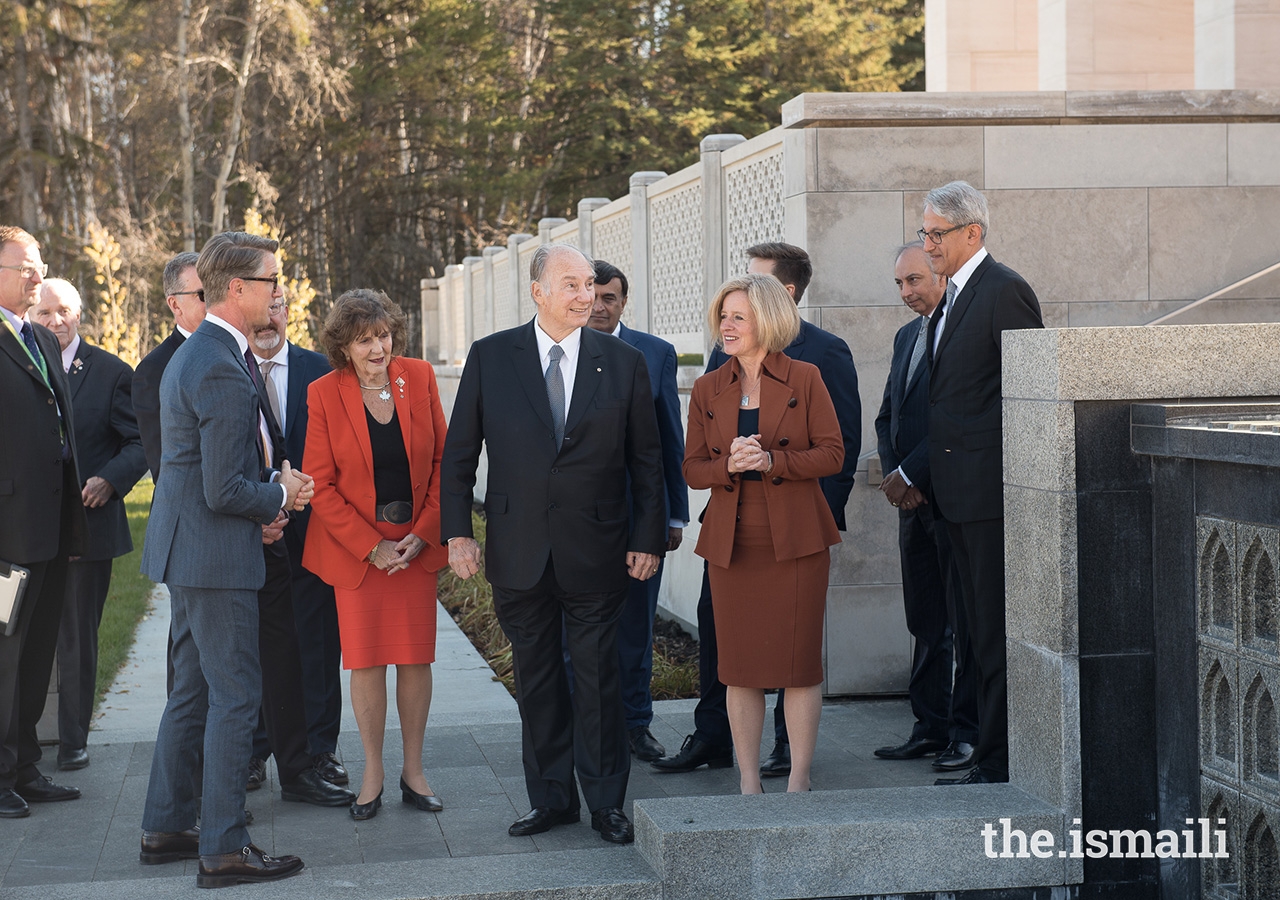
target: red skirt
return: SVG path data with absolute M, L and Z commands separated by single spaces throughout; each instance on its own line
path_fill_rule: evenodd
M 760 482 L 743 480 L 739 484 L 740 498 L 733 550 L 728 568 L 709 565 L 717 646 L 719 680 L 726 685 L 761 688 L 800 687 L 816 685 L 823 681 L 822 638 L 830 559 L 829 549 L 796 559 L 779 562 L 775 556 L 763 486 Z
M 356 669 L 387 665 L 431 664 L 435 659 L 438 573 L 425 571 L 416 561 L 406 569 L 390 575 L 371 565 L 361 585 L 353 590 L 335 588 L 344 669 Z M 410 525 L 375 522 L 375 526 L 385 539 L 398 541 L 409 533 Z

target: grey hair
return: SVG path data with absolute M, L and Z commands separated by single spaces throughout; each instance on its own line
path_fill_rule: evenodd
M 197 264 L 197 272 L 202 282 L 206 303 L 209 307 L 225 301 L 231 279 L 257 276 L 263 265 L 263 254 L 274 254 L 279 246 L 279 241 L 242 232 L 222 232 L 211 237 L 200 253 Z
M 57 278 L 46 278 L 41 285 L 41 299 L 43 300 L 44 291 L 49 290 L 59 296 L 68 299 L 73 299 L 79 315 L 83 310 L 83 302 L 79 292 L 75 285 L 65 279 Z
M 183 288 L 181 277 L 187 269 L 195 266 L 199 258 L 199 253 L 188 251 L 176 255 L 165 264 L 163 275 L 163 289 L 166 296 L 171 296 Z
M 558 252 L 571 251 L 579 255 L 591 266 L 594 273 L 594 261 L 578 248 L 570 244 L 561 243 L 557 244 L 549 243 L 539 246 L 533 255 L 530 265 L 530 272 L 531 280 L 542 285 L 545 290 L 549 287 L 542 282 L 546 268 L 552 257 Z
M 919 240 L 915 240 L 906 243 L 898 247 L 894 255 L 895 265 L 907 251 L 913 249 L 925 250 L 923 241 Z
M 964 181 L 954 181 L 929 191 L 925 198 L 924 206 L 954 226 L 977 224 L 981 227 L 981 233 L 984 240 L 987 234 L 989 219 L 987 202 L 983 194 Z

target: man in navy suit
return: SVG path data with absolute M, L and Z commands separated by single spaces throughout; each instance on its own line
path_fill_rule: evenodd
M 595 302 L 588 323 L 590 328 L 619 338 L 644 353 L 649 375 L 662 450 L 668 525 L 666 552 L 674 552 L 681 543 L 683 529 L 689 522 L 688 491 L 682 473 L 684 438 L 681 410 L 676 381 L 677 356 L 673 345 L 655 336 L 627 327 L 620 322 L 628 300 L 628 280 L 623 272 L 606 261 L 595 260 Z M 651 691 L 653 628 L 661 582 L 661 563 L 656 575 L 646 581 L 631 579 L 628 597 L 619 620 L 618 639 L 621 689 L 632 755 L 649 763 L 664 756 L 666 751 L 649 730 L 653 715 Z
M 902 300 L 918 316 L 897 332 L 882 405 L 875 422 L 882 470 L 887 473 L 879 488 L 899 512 L 899 543 L 907 627 L 915 639 L 909 693 L 916 721 L 910 739 L 901 745 L 875 749 L 876 757 L 902 761 L 938 753 L 932 767 L 945 772 L 970 767 L 978 737 L 976 676 L 945 525 L 938 520 L 929 498 L 931 494 L 928 451 L 929 387 L 928 357 L 925 352 L 929 317 L 943 297 L 948 280 L 932 271 L 921 241 L 901 247 L 895 265 L 895 278 Z M 953 691 L 953 657 L 956 662 Z
M 281 609 L 286 630 L 295 634 L 300 661 L 302 702 L 287 714 L 292 730 L 296 731 L 305 724 L 305 733 L 290 734 L 289 742 L 305 750 L 317 773 L 326 781 L 340 786 L 348 783 L 348 774 L 335 757 L 341 718 L 340 649 L 334 589 L 301 565 L 310 507 L 292 514 L 282 540 L 291 573 L 291 609 Z M 332 369 L 323 355 L 287 341 L 288 308 L 273 311 L 267 324 L 255 330 L 251 338 L 272 413 L 281 429 L 286 458 L 299 465 L 303 458 L 308 419 L 306 398 L 308 385 Z M 254 763 L 261 763 L 270 752 L 264 728 L 255 734 Z
M 945 521 L 960 577 L 961 592 L 978 673 L 979 739 L 972 770 L 962 779 L 939 779 L 939 785 L 1008 782 L 1008 757 L 1002 439 L 1002 331 L 1043 327 L 1038 299 L 1028 283 L 1013 270 L 994 261 L 984 247 L 988 224 L 988 208 L 984 195 L 965 182 L 952 182 L 927 193 L 920 232 L 934 272 L 951 280 L 943 301 L 931 317 L 927 341 L 930 356 L 929 457 L 935 513 Z
M 158 484 L 162 449 L 160 422 L 160 381 L 164 371 L 177 349 L 201 325 L 206 313 L 201 283 L 196 268 L 198 253 L 183 251 L 167 261 L 163 274 L 163 288 L 168 306 L 174 318 L 175 330 L 139 362 L 133 377 L 132 400 L 147 463 L 154 481 Z
M 123 498 L 148 470 L 131 403 L 132 369 L 115 355 L 82 341 L 78 333 L 82 307 L 81 297 L 73 284 L 61 279 L 47 279 L 41 286 L 41 301 L 31 312 L 32 320 L 52 330 L 62 351 L 61 364 L 69 382 L 75 415 L 74 429 L 82 484 L 80 493 L 89 525 L 87 547 L 68 564 L 63 613 L 58 638 L 58 769 L 81 769 L 88 765 L 87 738 L 95 695 L 98 652 L 98 629 L 111 581 L 114 558 L 129 553 L 133 547 Z
M 834 404 L 842 434 L 845 452 L 843 466 L 838 474 L 820 479 L 821 488 L 840 531 L 846 529 L 845 506 L 853 485 L 861 444 L 861 407 L 855 366 L 848 345 L 840 338 L 804 320 L 797 338 L 784 350 L 787 356 L 816 365 Z M 725 686 L 718 680 L 718 659 L 709 581 L 705 564 L 698 610 L 701 697 L 695 711 L 695 733 L 686 738 L 679 753 L 650 763 L 656 770 L 664 772 L 687 772 L 705 764 L 712 768 L 732 765 L 732 742 L 728 722 Z M 812 276 L 812 265 L 806 250 L 780 241 L 748 247 L 748 273 L 775 275 L 799 305 Z M 775 745 L 771 754 L 761 763 L 760 774 L 767 778 L 790 774 L 790 752 L 781 697 L 775 707 Z M 706 372 L 714 371 L 729 359 L 718 346 L 711 353 Z

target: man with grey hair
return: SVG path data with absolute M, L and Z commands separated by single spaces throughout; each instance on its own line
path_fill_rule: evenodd
M 631 760 L 620 692 L 616 632 L 631 578 L 646 580 L 655 575 L 668 538 L 661 447 L 645 357 L 632 346 L 586 327 L 595 301 L 593 263 L 571 245 L 544 245 L 535 252 L 531 267 L 533 299 L 539 310 L 534 321 L 474 342 L 460 380 L 442 460 L 441 537 L 448 543 L 451 568 L 463 580 L 480 571 L 480 551 L 472 535 L 471 511 L 480 451 L 487 448 L 485 573 L 493 588 L 495 612 L 512 645 L 519 708 L 523 727 L 523 764 L 532 811 L 511 825 L 509 834 L 525 837 L 580 820 L 577 774 L 596 829 L 607 842 L 632 842 L 632 825 L 622 810 Z M 576 675 L 571 698 L 561 648 L 566 647 Z
M 134 375 L 132 395 L 135 412 L 148 466 L 154 479 L 158 484 L 162 446 L 159 396 L 161 376 L 177 349 L 201 324 L 206 312 L 201 283 L 196 270 L 197 254 L 193 252 L 182 252 L 170 259 L 164 268 L 163 285 L 166 303 L 174 318 L 175 329 L 167 338 L 140 361 Z
M 157 485 L 142 556 L 142 573 L 170 588 L 174 682 L 158 731 L 144 811 L 140 861 L 151 864 L 199 857 L 197 887 L 217 887 L 284 878 L 302 870 L 300 858 L 268 856 L 251 843 L 244 821 L 245 769 L 262 694 L 258 638 L 258 596 L 267 574 L 262 553 L 262 525 L 279 521 L 285 510 L 305 508 L 315 490 L 312 481 L 282 460 L 277 471 L 270 468 L 272 434 L 262 409 L 248 337 L 266 322 L 280 295 L 277 241 L 234 231 L 213 236 L 196 262 L 208 306 L 205 320 L 174 355 L 161 380 L 164 478 Z M 202 797 L 198 797 L 198 762 L 203 747 Z
M 61 279 L 46 279 L 41 286 L 40 302 L 31 312 L 32 319 L 53 331 L 62 351 L 61 364 L 69 382 L 74 413 L 74 439 L 79 453 L 80 495 L 88 520 L 88 540 L 83 553 L 69 561 L 57 650 L 58 682 L 58 768 L 64 770 L 82 769 L 89 764 L 87 740 L 95 694 L 99 627 L 111 579 L 113 559 L 133 551 L 124 497 L 148 470 L 131 402 L 132 369 L 118 357 L 83 340 L 78 333 L 83 301 L 73 284 Z
M 926 344 L 931 368 L 929 399 L 929 462 L 936 512 L 945 522 L 960 576 L 960 587 L 978 673 L 979 740 L 974 757 L 975 767 L 961 779 L 938 779 L 939 785 L 1008 782 L 1008 764 L 1002 444 L 1001 339 L 1003 331 L 1043 327 L 1038 299 L 1028 283 L 1012 269 L 996 262 L 983 247 L 989 224 L 986 197 L 961 180 L 930 191 L 925 198 L 922 227 L 918 232 L 935 273 L 950 279 L 943 301 L 931 317 Z

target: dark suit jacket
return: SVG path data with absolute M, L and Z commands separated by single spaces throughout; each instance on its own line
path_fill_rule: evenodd
M 813 554 L 841 541 L 817 479 L 841 470 L 844 449 L 839 424 L 823 379 L 816 367 L 775 352 L 765 358 L 761 381 L 759 425 L 760 446 L 773 454 L 773 469 L 762 478 L 776 560 L 783 561 Z M 728 472 L 729 448 L 739 433 L 740 369 L 736 359 L 695 381 L 690 403 L 688 443 L 684 472 L 690 486 L 712 489 L 696 548 L 696 553 L 719 567 L 728 567 L 733 549 L 741 474 Z
M 928 435 L 929 413 L 929 364 L 927 350 L 908 384 L 907 377 L 911 356 L 921 327 L 929 325 L 917 316 L 900 329 L 895 336 L 890 371 L 886 383 L 883 400 L 875 422 L 881 468 L 886 475 L 901 467 L 912 484 L 928 495 L 930 480 Z
M 170 336 L 140 361 L 134 374 L 132 389 L 132 400 L 147 464 L 154 481 L 158 482 L 162 452 L 160 421 L 160 384 L 162 376 L 173 355 L 186 339 L 176 326 Z
M 684 456 L 684 431 L 676 379 L 677 355 L 673 345 L 653 335 L 620 325 L 619 338 L 642 352 L 648 369 L 663 457 L 663 469 L 666 491 L 667 518 L 688 522 L 690 518 L 687 486 L 681 470 Z
M 134 372 L 123 360 L 82 340 L 71 368 L 67 373 L 75 414 L 74 430 L 82 485 L 92 476 L 102 477 L 116 490 L 104 506 L 86 510 L 89 540 L 82 558 L 86 560 L 106 560 L 127 554 L 133 549 L 124 502 L 124 497 L 148 470 L 130 396 Z
M 285 500 L 281 486 L 261 481 L 264 463 L 259 436 L 259 397 L 235 338 L 227 330 L 206 319 L 188 341 L 183 343 L 166 368 L 161 383 L 161 405 L 165 444 L 162 462 L 167 478 L 157 484 L 140 565 L 147 578 L 173 586 L 258 591 L 266 580 L 261 525 L 273 521 Z
M 471 510 L 478 458 L 483 445 L 488 457 L 486 575 L 492 584 L 511 590 L 529 590 L 540 580 L 551 557 L 560 587 L 571 592 L 610 592 L 624 590 L 630 581 L 624 557 L 628 550 L 663 555 L 667 540 L 661 450 L 644 355 L 626 343 L 584 327 L 562 447 L 557 449 L 533 321 L 473 343 L 458 387 L 443 460 L 441 540 L 472 535 Z M 627 496 L 629 474 L 635 513 L 629 524 Z
M 954 300 L 954 309 L 948 312 L 936 356 L 932 346 L 939 319 L 939 310 L 931 317 L 928 350 L 931 360 L 929 439 L 932 486 L 938 512 L 949 521 L 960 523 L 1003 518 L 1002 437 L 1001 340 L 1004 330 L 1043 328 L 1039 303 L 1032 289 L 1017 273 L 988 256 L 980 263 Z
M 840 472 L 820 479 L 822 490 L 839 530 L 846 530 L 845 507 L 853 485 L 860 452 L 862 435 L 862 416 L 856 369 L 847 343 L 843 339 L 803 320 L 798 336 L 783 352 L 789 357 L 817 366 L 836 411 L 844 446 L 844 459 Z M 710 356 L 706 372 L 717 370 L 729 357 L 716 345 Z
M 376 496 L 373 453 L 359 379 L 349 366 L 318 379 L 309 388 L 310 421 L 303 471 L 315 478 L 314 512 L 307 534 L 302 564 L 330 585 L 351 591 L 359 587 L 370 572 L 380 574 L 366 557 L 383 537 L 376 527 Z M 421 359 L 396 358 L 388 367 L 392 395 L 408 458 L 413 490 L 414 522 L 410 530 L 427 543 L 413 562 L 434 573 L 447 564 L 447 555 L 440 541 L 440 465 L 446 428 L 433 367 Z M 404 379 L 403 390 L 398 389 L 398 379 Z
M 22 564 L 44 562 L 58 556 L 60 539 L 65 539 L 61 552 L 76 555 L 83 551 L 86 534 L 86 521 L 80 496 L 74 445 L 74 418 L 69 386 L 61 365 L 61 351 L 53 332 L 33 323 L 35 337 L 45 359 L 51 387 L 47 386 L 20 339 L 0 320 L 0 395 L 3 399 L 4 426 L 0 428 L 0 561 Z M 57 464 L 63 450 L 58 410 L 60 409 L 72 444 L 72 460 L 66 465 Z
M 332 371 L 327 359 L 323 354 L 301 348 L 291 343 L 288 347 L 288 361 L 284 435 L 287 458 L 293 467 L 302 469 L 309 418 L 307 397 L 310 384 Z M 290 523 L 285 530 L 285 544 L 291 555 L 297 553 L 296 558 L 300 558 L 312 507 L 309 504 L 303 511 L 293 511 L 290 515 Z

